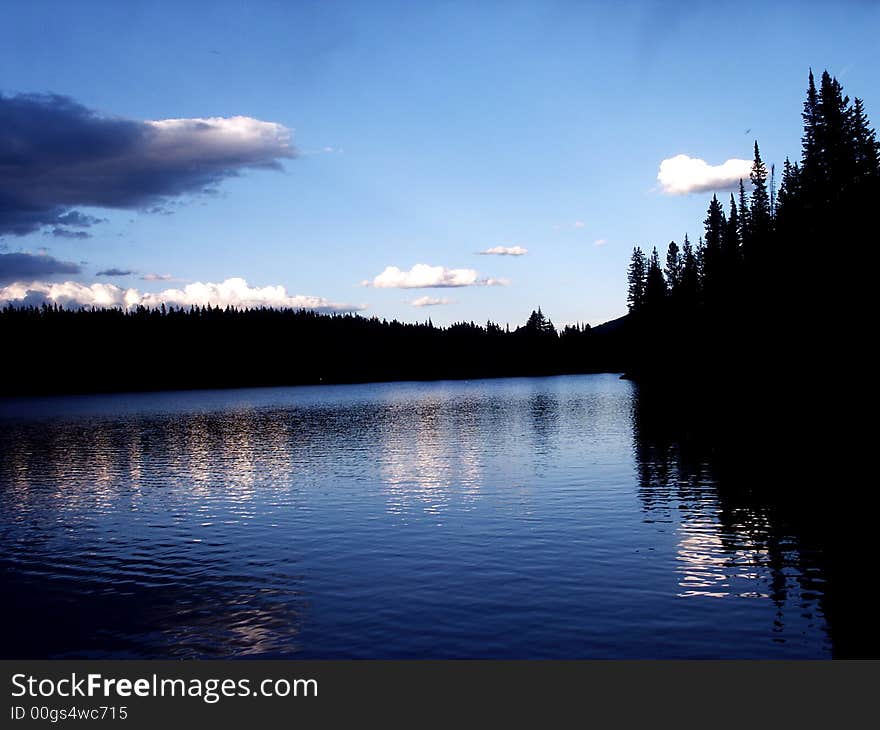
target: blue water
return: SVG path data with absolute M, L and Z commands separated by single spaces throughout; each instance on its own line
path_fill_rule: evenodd
M 613 374 L 462 382 L 402 383 L 0 400 L 0 582 L 8 616 L 1 630 L 4 657 L 574 658 L 733 657 L 826 657 L 832 651 L 822 607 L 821 565 L 758 507 L 729 508 L 708 463 L 683 470 L 639 434 L 634 386 Z

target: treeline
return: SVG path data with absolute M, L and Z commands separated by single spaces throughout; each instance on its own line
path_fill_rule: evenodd
M 846 97 L 840 83 L 825 71 L 817 87 L 811 71 L 802 115 L 804 124 L 801 157 L 793 162 L 786 157 L 778 182 L 775 168 L 768 170 L 756 141 L 748 191 L 742 179 L 725 207 L 716 195 L 710 200 L 701 235 L 695 244 L 685 235 L 681 243 L 670 241 L 662 258 L 656 247 L 647 255 L 639 246 L 633 250 L 628 273 L 628 302 L 633 340 L 628 370 L 637 377 L 666 377 L 676 372 L 707 381 L 723 379 L 733 371 L 738 378 L 772 367 L 804 369 L 830 363 L 856 365 L 855 349 L 865 340 L 873 277 L 873 249 L 865 249 L 879 239 L 874 207 L 880 195 L 880 148 L 861 99 Z
M 4 346 L 0 392 L 6 395 L 33 393 L 171 389 L 541 375 L 623 369 L 623 358 L 617 329 L 574 325 L 558 330 L 538 308 L 525 324 L 512 330 L 488 321 L 484 326 L 467 321 L 440 328 L 431 322 L 411 323 L 347 314 L 322 314 L 306 310 L 220 308 L 216 307 L 111 309 L 75 309 L 46 304 L 36 307 L 6 307 L 0 311 L 0 333 Z

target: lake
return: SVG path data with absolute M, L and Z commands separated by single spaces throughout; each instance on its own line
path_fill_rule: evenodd
M 535 378 L 78 396 L 0 400 L 0 584 L 6 605 L 2 644 L 4 658 L 815 658 L 831 656 L 832 644 L 823 604 L 825 580 L 822 556 L 753 498 L 741 499 L 736 485 L 724 484 L 711 459 L 649 429 L 637 386 L 612 374 Z

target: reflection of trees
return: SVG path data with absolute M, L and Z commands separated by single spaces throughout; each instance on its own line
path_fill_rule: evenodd
M 482 480 L 484 444 L 479 429 L 480 409 L 476 403 L 467 400 L 455 402 L 439 397 L 387 403 L 381 412 L 381 426 L 380 468 L 390 513 L 406 514 L 414 509 L 437 516 L 445 511 L 454 497 L 464 502 L 477 496 Z
M 65 652 L 75 656 L 109 655 L 138 657 L 163 656 L 179 657 L 290 654 L 296 652 L 296 638 L 306 600 L 295 564 L 298 558 L 296 541 L 279 542 L 276 554 L 241 549 L 242 545 L 261 543 L 268 529 L 286 528 L 300 496 L 291 486 L 291 471 L 315 468 L 309 457 L 310 435 L 321 429 L 319 422 L 298 428 L 287 411 L 240 409 L 236 411 L 174 414 L 151 413 L 129 418 L 74 418 L 6 425 L 0 434 L 0 471 L 4 508 L 11 511 L 0 559 L 0 584 L 18 599 L 6 608 L 9 625 L 39 626 L 41 631 L 3 637 L 6 654 L 44 656 Z
M 559 427 L 560 409 L 558 398 L 554 392 L 549 389 L 541 391 L 537 391 L 528 399 L 528 411 L 534 437 L 534 447 L 537 454 L 546 455 L 554 446 L 554 438 Z
M 486 479 L 487 462 L 493 462 L 491 477 L 496 482 L 509 469 L 513 480 L 520 480 L 524 470 L 536 470 L 539 477 L 560 458 L 560 427 L 565 415 L 561 411 L 558 383 L 550 378 L 508 381 L 497 393 L 483 385 L 473 391 L 461 386 L 450 392 L 434 389 L 415 398 L 388 401 L 378 410 L 381 438 L 378 451 L 382 481 L 390 512 L 398 514 L 420 513 L 436 515 L 476 502 Z M 574 418 L 580 419 L 583 404 L 566 393 L 566 402 L 578 411 Z M 505 453 L 508 457 L 499 463 L 497 453 Z M 511 488 L 507 494 L 511 496 L 516 492 Z
M 776 604 L 775 633 L 782 634 L 793 611 L 821 621 L 825 574 L 813 545 L 791 526 L 769 483 L 770 477 L 755 456 L 760 450 L 750 441 L 748 425 L 730 420 L 728 411 L 715 411 L 704 397 L 688 399 L 680 391 L 672 394 L 639 385 L 633 401 L 633 422 L 640 497 L 647 520 L 660 523 L 662 529 L 674 530 L 678 540 L 679 581 L 680 595 L 744 599 L 768 597 Z

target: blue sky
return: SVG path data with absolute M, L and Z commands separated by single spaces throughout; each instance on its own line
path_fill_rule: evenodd
M 281 286 L 288 293 L 365 306 L 364 314 L 409 320 L 522 322 L 539 304 L 556 323 L 605 321 L 625 312 L 625 269 L 633 244 L 662 246 L 687 232 L 696 240 L 710 193 L 665 194 L 657 178 L 660 163 L 681 153 L 716 166 L 730 159 L 748 159 L 756 137 L 768 164 L 799 154 L 800 114 L 808 66 L 837 75 L 848 94 L 862 96 L 874 124 L 880 116 L 878 4 L 747 3 L 727 6 L 704 2 L 656 3 L 489 2 L 377 3 L 216 2 L 208 3 L 17 3 L 5 9 L 0 86 L 2 94 L 61 94 L 102 115 L 143 121 L 244 116 L 289 128 L 298 157 L 278 159 L 279 169 L 240 168 L 238 177 L 224 176 L 207 195 L 192 189 L 164 197 L 161 206 L 128 204 L 122 209 L 80 206 L 76 209 L 101 220 L 75 238 L 47 235 L 48 228 L 0 239 L 6 253 L 41 254 L 78 265 L 79 274 L 53 273 L 52 281 L 102 282 L 147 293 L 240 277 L 252 287 Z M 404 274 L 418 264 L 474 272 L 443 279 L 475 285 L 419 288 L 364 286 L 392 265 Z M 478 255 L 481 250 L 519 246 L 525 255 Z M 418 308 L 410 302 L 427 299 L 447 302 Z M 143 280 L 149 274 L 171 275 L 171 281 Z M 95 276 L 107 270 L 131 271 L 128 275 Z

